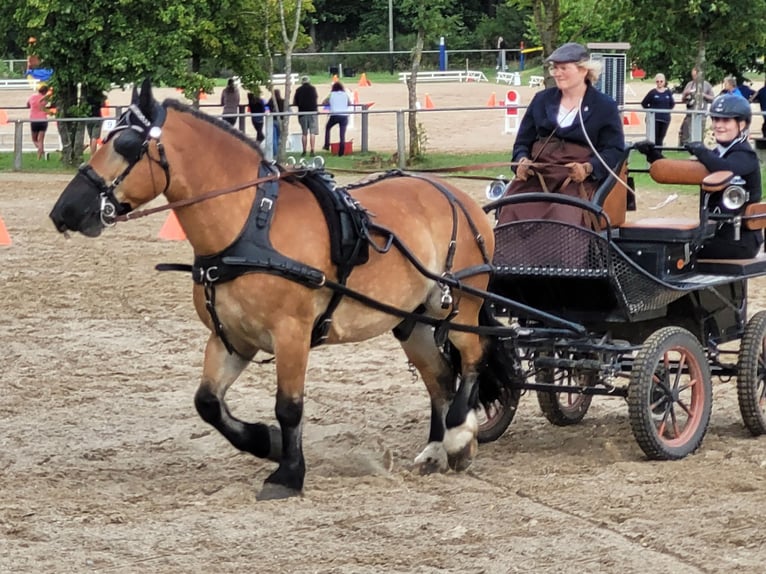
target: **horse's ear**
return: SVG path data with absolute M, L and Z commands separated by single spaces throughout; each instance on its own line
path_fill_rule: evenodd
M 137 86 L 134 83 L 131 98 L 131 104 L 133 104 L 137 105 L 139 101 L 139 95 Z
M 151 84 L 151 79 L 147 77 L 142 84 L 138 106 L 141 111 L 148 119 L 153 120 L 152 115 L 154 107 L 154 101 Z

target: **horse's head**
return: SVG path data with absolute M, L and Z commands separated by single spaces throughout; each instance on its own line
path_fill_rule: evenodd
M 149 201 L 167 189 L 170 179 L 167 160 L 160 138 L 165 117 L 165 109 L 153 98 L 150 81 L 145 80 L 140 92 L 134 87 L 131 105 L 118 121 L 115 127 L 105 139 L 103 147 L 96 152 L 89 162 L 81 166 L 77 174 L 64 190 L 50 213 L 50 217 L 59 232 L 78 231 L 87 236 L 94 237 L 99 235 L 104 227 L 112 224 L 120 216 Z M 136 172 L 150 169 L 155 164 L 162 168 L 147 174 L 150 185 L 131 185 L 133 178 L 128 177 L 136 167 Z

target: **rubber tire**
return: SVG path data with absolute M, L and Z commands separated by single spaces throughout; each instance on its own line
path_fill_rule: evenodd
M 521 394 L 521 390 L 512 388 L 504 387 L 501 393 L 501 397 L 491 405 L 479 404 L 479 427 L 477 437 L 478 442 L 481 444 L 492 442 L 500 438 L 510 425 L 516 413 Z
M 628 390 L 628 402 L 630 423 L 634 436 L 640 447 L 650 460 L 675 460 L 683 458 L 697 450 L 701 444 L 709 425 L 712 408 L 712 386 L 710 366 L 703 348 L 695 336 L 685 329 L 673 326 L 659 329 L 648 338 L 637 353 L 633 363 Z M 673 382 L 678 369 L 669 368 L 666 372 L 662 367 L 663 361 L 671 353 L 684 360 L 688 368 L 693 384 L 682 387 L 684 401 L 679 401 L 679 396 L 669 396 L 655 382 L 656 377 L 675 391 L 678 381 Z M 674 416 L 680 420 L 680 415 L 688 415 L 684 424 L 675 430 L 673 436 L 667 436 L 661 431 L 665 421 L 670 422 Z M 662 418 L 658 420 L 657 406 L 663 406 Z M 659 401 L 664 401 L 664 405 L 658 405 Z M 687 406 L 688 411 L 684 410 L 683 405 Z
M 759 311 L 748 321 L 740 344 L 739 357 L 737 369 L 737 394 L 740 411 L 745 425 L 753 436 L 759 436 L 766 433 L 766 311 Z
M 593 395 L 536 391 L 537 399 L 541 410 L 548 421 L 557 426 L 567 426 L 580 423 L 588 411 L 593 399 Z M 553 369 L 543 369 L 536 377 L 539 382 L 550 383 L 554 381 Z M 580 376 L 577 383 L 587 387 L 592 385 L 592 377 Z M 574 401 L 570 402 L 571 397 L 575 397 Z

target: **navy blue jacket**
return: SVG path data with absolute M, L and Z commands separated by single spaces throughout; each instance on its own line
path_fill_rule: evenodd
M 641 102 L 641 106 L 646 109 L 673 109 L 675 103 L 671 89 L 667 89 L 662 92 L 660 92 L 655 88 L 648 92 Z M 654 114 L 656 121 L 660 122 L 669 123 L 671 118 L 669 113 L 659 112 Z
M 558 88 L 554 87 L 537 92 L 526 111 L 520 125 L 513 149 L 512 162 L 517 162 L 524 157 L 531 157 L 532 144 L 538 140 L 545 140 L 554 130 L 556 138 L 590 147 L 580 124 L 580 118 L 576 117 L 572 126 L 558 129 L 557 120 L 562 94 Z M 623 125 L 616 102 L 609 96 L 588 85 L 581 107 L 582 119 L 588 138 L 607 164 L 613 169 L 625 158 L 625 147 Z M 596 180 L 603 180 L 609 174 L 597 158 L 593 157 L 590 161 L 593 168 L 592 177 Z
M 760 202 L 762 196 L 760 166 L 757 154 L 745 139 L 734 144 L 725 151 L 722 157 L 714 150 L 700 148 L 694 151 L 694 154 L 703 165 L 710 171 L 730 171 L 742 177 L 745 181 L 744 188 L 749 194 L 748 204 Z M 763 240 L 763 233 L 759 230 L 748 230 L 743 227 L 740 233 L 740 242 L 752 249 L 752 253 L 756 253 Z M 723 192 L 717 192 L 710 195 L 708 202 L 708 207 L 711 212 L 717 209 L 723 212 L 728 212 L 722 205 Z M 734 227 L 729 224 L 721 224 L 716 233 L 716 237 L 726 240 L 732 240 L 734 236 Z

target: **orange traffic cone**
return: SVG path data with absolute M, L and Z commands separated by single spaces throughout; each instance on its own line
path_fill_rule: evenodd
M 496 96 L 495 92 L 492 92 L 491 95 L 488 100 L 486 106 L 489 107 L 494 107 L 497 105 Z
M 109 117 L 109 101 L 105 99 L 103 107 L 101 108 L 100 113 L 101 117 Z
M 640 120 L 636 112 L 631 112 L 623 117 L 623 124 L 629 126 L 640 125 Z
M 161 228 L 158 235 L 158 238 L 173 241 L 181 241 L 186 240 L 186 235 L 181 226 L 174 211 L 171 211 L 168 216 L 165 222 Z
M 8 246 L 12 244 L 12 242 L 2 218 L 0 218 L 0 246 Z
M 436 107 L 435 106 L 429 94 L 425 94 L 424 103 L 424 108 L 427 109 L 433 109 Z
M 7 113 L 4 109 L 0 109 L 0 125 L 6 125 L 8 122 L 8 117 Z
M 362 73 L 359 80 L 358 85 L 361 87 L 367 87 L 371 86 L 371 82 L 367 79 L 366 74 L 367 73 Z

